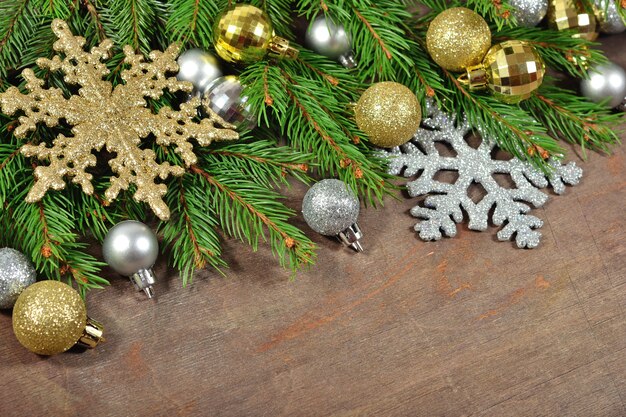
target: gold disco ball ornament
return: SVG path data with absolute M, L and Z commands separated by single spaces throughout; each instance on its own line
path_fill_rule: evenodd
M 535 48 L 527 42 L 514 40 L 510 40 L 495 45 L 488 51 L 480 65 L 468 68 L 466 74 L 460 77 L 459 81 L 469 85 L 470 90 L 489 88 L 498 99 L 507 103 L 517 103 L 530 97 L 531 93 L 541 86 L 545 72 L 545 64 Z
M 550 0 L 548 12 L 548 20 L 550 28 L 560 30 L 558 31 L 572 29 L 578 32 L 572 36 L 583 38 L 592 41 L 598 37 L 597 24 L 595 16 L 585 10 L 583 5 L 576 0 Z
M 272 23 L 268 15 L 262 10 L 254 6 L 245 4 L 238 4 L 224 12 L 216 21 L 214 32 L 214 43 L 217 54 L 227 62 L 238 63 L 248 63 L 260 60 L 267 54 L 275 58 L 297 58 L 298 50 L 289 46 L 289 41 L 275 35 Z
M 433 19 L 428 28 L 426 36 L 426 43 L 427 49 L 433 60 L 440 66 L 449 71 L 460 72 L 466 68 L 480 63 L 491 45 L 491 33 L 487 23 L 481 16 L 469 9 L 462 7 L 455 7 L 443 11 Z
M 19 297 L 13 309 L 13 330 L 19 342 L 30 351 L 42 355 L 52 355 L 64 352 L 78 343 L 89 348 L 95 347 L 102 339 L 103 328 L 101 324 L 87 317 L 85 304 L 76 290 L 64 283 L 52 280 L 35 283 L 24 290 Z
M 394 82 L 380 82 L 371 86 L 362 94 L 355 107 L 355 117 L 357 126 L 366 134 L 374 145 L 385 148 L 402 145 L 410 140 L 419 128 L 421 120 L 421 107 L 414 93 L 404 85 Z

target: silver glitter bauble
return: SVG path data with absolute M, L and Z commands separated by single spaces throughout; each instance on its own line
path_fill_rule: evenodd
M 604 101 L 608 98 L 607 106 L 611 108 L 618 106 L 623 101 L 626 94 L 626 72 L 618 65 L 611 62 L 597 65 L 589 69 L 589 79 L 585 79 L 581 81 L 581 91 L 584 96 L 595 102 L 600 102 Z
M 0 309 L 9 309 L 13 307 L 18 297 L 26 287 L 36 282 L 36 272 L 30 260 L 19 251 L 9 248 L 0 248 Z
M 613 0 L 594 0 L 594 4 L 597 11 L 596 16 L 599 26 L 601 32 L 609 34 L 615 34 L 620 33 L 626 30 L 626 26 L 623 21 L 618 11 L 616 1 Z M 608 1 L 608 8 L 607 5 L 607 1 Z
M 322 235 L 333 236 L 338 234 L 356 222 L 359 212 L 359 199 L 350 191 L 345 183 L 336 179 L 325 179 L 313 185 L 307 192 L 304 197 L 302 205 L 302 212 L 305 220 L 311 228 Z
M 241 95 L 243 88 L 237 76 L 231 75 L 218 78 L 208 85 L 202 92 L 202 98 L 208 100 L 208 106 L 224 120 L 240 128 L 253 129 L 256 125 L 256 118 L 252 113 L 250 105 L 247 104 L 248 97 Z
M 154 264 L 158 256 L 159 250 L 158 240 L 154 232 L 146 225 L 138 221 L 128 220 L 119 223 L 109 230 L 102 245 L 103 255 L 107 264 L 119 274 L 129 276 L 138 290 L 144 290 L 150 299 L 152 295 L 152 286 L 155 282 L 151 268 Z
M 192 83 L 194 87 L 194 93 L 198 93 L 205 90 L 207 85 L 222 75 L 217 59 L 209 53 L 200 49 L 195 48 L 183 52 L 178 58 L 177 62 L 179 66 L 179 71 L 176 78 L 181 81 L 187 81 Z
M 352 53 L 352 48 L 351 39 L 349 35 L 345 30 L 344 26 L 335 24 L 331 19 L 321 15 L 314 20 L 309 27 L 305 35 L 306 44 L 314 51 L 330 59 L 337 60 L 343 65 L 348 68 L 352 68 L 356 67 L 356 62 Z
M 509 3 L 512 8 L 512 12 L 517 21 L 518 26 L 533 27 L 540 23 L 540 22 L 546 15 L 548 8 L 548 0 L 510 0 Z

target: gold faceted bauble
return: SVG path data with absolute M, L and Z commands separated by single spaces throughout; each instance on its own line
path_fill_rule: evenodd
M 594 15 L 585 11 L 584 6 L 576 0 L 550 0 L 548 12 L 548 21 L 551 28 L 561 31 L 562 30 L 573 29 L 578 32 L 573 36 L 587 39 L 591 41 L 595 40 L 598 36 L 597 25 L 596 19 Z
M 65 351 L 72 347 L 81 337 L 86 327 L 87 321 L 86 307 L 78 292 L 68 285 L 58 281 L 49 280 L 36 283 L 26 288 L 19 297 L 14 307 L 13 314 L 13 330 L 19 342 L 32 352 L 43 355 L 54 355 Z
M 282 38 L 275 36 L 272 23 L 268 15 L 262 10 L 254 6 L 245 4 L 239 4 L 224 12 L 216 21 L 214 32 L 214 44 L 216 51 L 221 58 L 228 62 L 241 63 L 253 62 L 261 59 L 269 52 L 272 56 L 282 58 L 294 58 L 299 54 L 297 50 L 289 46 L 289 42 Z
M 498 99 L 507 103 L 517 103 L 530 97 L 531 93 L 541 86 L 545 72 L 545 65 L 542 59 L 533 46 L 524 41 L 510 40 L 495 45 L 488 51 L 481 65 L 468 68 L 466 76 L 459 79 L 469 84 L 470 89 L 489 88 Z
M 459 72 L 470 66 L 480 63 L 491 44 L 491 32 L 485 20 L 478 14 L 464 7 L 455 7 L 443 11 L 432 20 L 427 31 L 426 40 L 428 52 L 436 63 L 447 70 Z
M 411 139 L 419 127 L 421 120 L 421 107 L 414 93 L 404 85 L 394 82 L 380 82 L 371 86 L 362 94 L 355 107 L 355 116 L 357 125 L 369 138 L 372 143 L 377 146 L 387 148 L 402 145 Z

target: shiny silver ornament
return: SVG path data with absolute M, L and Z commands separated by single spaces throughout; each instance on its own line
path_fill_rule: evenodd
M 30 285 L 36 283 L 36 272 L 30 260 L 23 253 L 11 248 L 0 248 L 0 309 L 9 309 L 13 307 L 19 295 Z
M 178 58 L 177 62 L 179 66 L 179 71 L 176 78 L 181 81 L 187 81 L 192 83 L 194 87 L 193 94 L 199 94 L 213 81 L 222 75 L 217 59 L 211 54 L 200 49 L 195 48 L 183 52 Z
M 548 0 L 510 0 L 509 3 L 513 9 L 512 13 L 516 19 L 518 26 L 533 27 L 539 24 L 546 15 L 548 8 Z
M 305 220 L 312 229 L 323 235 L 336 236 L 345 244 L 360 252 L 364 251 L 359 241 L 362 236 L 362 232 L 356 223 L 360 206 L 358 198 L 350 191 L 345 183 L 336 179 L 325 179 L 313 185 L 305 194 L 302 205 L 302 212 Z
M 224 120 L 240 128 L 253 129 L 256 125 L 256 118 L 252 112 L 249 104 L 247 104 L 248 96 L 242 96 L 243 87 L 240 82 L 238 77 L 233 75 L 229 75 L 218 78 L 208 85 L 202 92 L 202 99 L 208 101 L 208 106 Z
M 593 101 L 598 103 L 604 101 L 608 98 L 610 100 L 605 104 L 611 108 L 618 106 L 624 99 L 626 95 L 626 73 L 623 68 L 616 64 L 611 62 L 597 65 L 588 70 L 589 78 L 581 81 L 581 91 L 584 96 Z
M 159 248 L 157 237 L 153 231 L 143 223 L 132 220 L 127 220 L 119 223 L 110 229 L 105 237 L 102 248 L 104 258 L 108 265 L 118 273 L 129 277 L 131 281 L 138 290 L 143 290 L 150 299 L 154 296 L 153 287 L 155 283 L 155 277 L 152 268 L 158 256 Z
M 613 0 L 594 0 L 594 5 L 597 11 L 596 13 L 596 17 L 599 24 L 600 31 L 607 34 L 615 34 L 620 33 L 626 30 L 626 26 L 623 21 L 617 8 L 616 1 Z
M 331 19 L 321 14 L 312 22 L 307 31 L 305 37 L 306 44 L 314 51 L 330 59 L 337 60 L 346 68 L 353 68 L 357 66 L 353 53 L 350 35 L 345 30 L 344 26 L 340 24 L 335 24 Z

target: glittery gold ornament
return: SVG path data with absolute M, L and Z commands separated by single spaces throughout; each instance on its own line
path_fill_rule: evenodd
M 267 14 L 262 10 L 254 6 L 245 4 L 239 4 L 224 12 L 216 21 L 214 32 L 214 44 L 216 51 L 221 58 L 228 62 L 243 63 L 258 61 L 267 54 L 279 58 L 296 58 L 299 51 L 289 45 L 289 41 L 275 35 L 272 23 Z
M 85 304 L 78 293 L 70 286 L 59 281 L 49 280 L 36 283 L 26 288 L 19 297 L 13 309 L 13 330 L 19 342 L 25 347 L 35 353 L 43 355 L 53 355 L 66 351 L 78 342 L 88 347 L 94 347 L 102 338 L 102 328 L 100 324 L 87 317 Z
M 596 19 L 594 15 L 585 11 L 584 6 L 576 0 L 550 0 L 548 12 L 548 21 L 551 28 L 561 31 L 562 30 L 573 29 L 579 32 L 572 36 L 586 39 L 591 41 L 595 40 L 598 36 Z
M 470 89 L 476 89 L 489 88 L 498 99 L 507 103 L 516 103 L 530 97 L 531 93 L 541 85 L 545 71 L 544 62 L 533 46 L 524 41 L 510 40 L 498 44 L 489 49 L 481 64 L 467 69 L 467 73 L 458 79 L 469 85 Z
M 459 72 L 470 66 L 480 63 L 485 54 L 491 45 L 491 32 L 485 20 L 478 14 L 464 7 L 455 7 L 443 11 L 433 19 L 428 28 L 426 36 L 426 43 L 428 52 L 436 63 L 447 70 Z
M 355 107 L 355 117 L 357 126 L 367 135 L 372 143 L 377 146 L 387 148 L 401 145 L 408 142 L 420 126 L 421 118 L 421 107 L 414 93 L 404 85 L 394 82 L 380 82 L 371 86 L 362 94 Z
M 113 87 L 111 83 L 102 79 L 110 72 L 102 61 L 108 57 L 113 44 L 108 38 L 89 52 L 84 51 L 85 39 L 72 34 L 64 21 L 56 19 L 52 23 L 52 29 L 58 39 L 54 44 L 54 50 L 65 55 L 63 59 L 56 55 L 53 59 L 39 58 L 36 64 L 41 68 L 63 72 L 65 83 L 80 86 L 79 93 L 66 99 L 59 88 L 43 88 L 44 80 L 38 79 L 30 68 L 22 72 L 29 94 L 22 94 L 15 86 L 0 94 L 0 110 L 10 115 L 20 110 L 24 112 L 14 133 L 19 138 L 36 129 L 36 125 L 43 122 L 49 127 L 55 127 L 63 118 L 72 128 L 72 136 L 58 135 L 50 148 L 46 143 L 22 146 L 21 153 L 50 161 L 49 166 L 38 166 L 35 170 L 36 181 L 25 199 L 29 202 L 39 201 L 49 189 L 60 190 L 65 187 L 64 177 L 72 177 L 72 182 L 80 185 L 86 194 L 93 194 L 92 175 L 86 170 L 96 164 L 96 156 L 91 152 L 104 149 L 117 155 L 108 163 L 116 176 L 111 177 L 111 184 L 104 196 L 110 202 L 133 183 L 137 187 L 134 196 L 135 201 L 148 203 L 156 215 L 163 220 L 169 219 L 169 209 L 162 198 L 168 189 L 165 184 L 156 182 L 157 178 L 164 180 L 170 175 L 179 176 L 185 172 L 183 167 L 157 162 L 153 149 L 141 149 L 141 139 L 153 135 L 157 144 L 162 146 L 175 145 L 175 150 L 187 166 L 198 161 L 189 139 L 193 138 L 203 147 L 215 140 L 233 140 L 238 138 L 233 126 L 225 122 L 209 109 L 205 109 L 209 116 L 198 122 L 192 120 L 197 114 L 200 98 L 195 98 L 180 105 L 178 112 L 165 106 L 155 115 L 147 106 L 145 98 L 159 99 L 163 94 L 163 90 L 191 92 L 192 83 L 176 80 L 178 46 L 172 45 L 165 52 L 153 51 L 149 55 L 151 62 L 146 62 L 127 45 L 124 49 L 126 69 L 120 71 L 124 83 Z

